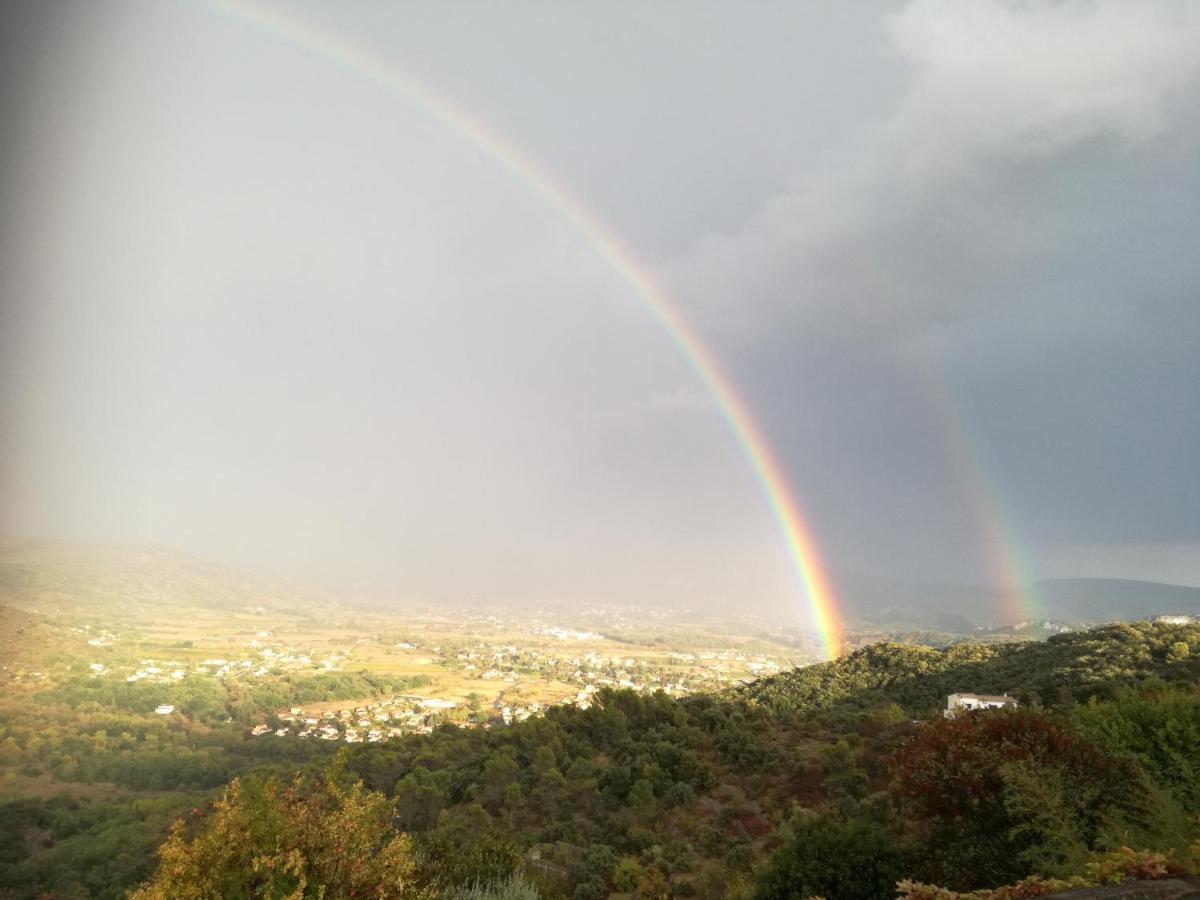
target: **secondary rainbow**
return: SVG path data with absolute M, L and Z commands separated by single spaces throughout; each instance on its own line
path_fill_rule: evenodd
M 475 146 L 550 207 L 599 254 L 642 302 L 693 369 L 719 407 L 763 491 L 784 538 L 792 564 L 805 592 L 811 624 L 817 630 L 827 659 L 839 656 L 843 649 L 841 617 L 815 541 L 765 436 L 714 356 L 652 276 L 615 234 L 530 158 L 457 105 L 416 80 L 395 65 L 287 10 L 231 0 L 194 0 L 201 7 L 220 12 L 248 27 L 264 31 L 385 89 Z
M 973 506 L 993 587 L 1000 592 L 1001 613 L 1006 625 L 1038 618 L 1041 607 L 1030 586 L 1032 580 L 1021 541 L 1010 511 L 986 463 L 986 456 L 978 441 L 973 438 L 966 405 L 957 401 L 952 391 L 950 380 L 935 361 L 931 351 L 913 358 L 913 367 L 940 424 L 946 452 L 957 482 Z

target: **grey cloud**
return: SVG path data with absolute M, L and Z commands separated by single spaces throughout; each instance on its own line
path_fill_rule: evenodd
M 60 3 L 6 18 L 37 52 L 5 54 L 4 107 L 23 128 L 4 132 L 2 479 L 0 521 L 7 531 L 170 543 L 193 552 L 407 596 L 625 599 L 719 603 L 735 597 L 796 609 L 797 585 L 769 511 L 726 423 L 654 318 L 584 242 L 490 159 L 371 83 L 197 5 Z M 954 437 L 923 373 L 939 373 L 1031 552 L 1052 574 L 1087 574 L 1088 548 L 1128 546 L 1125 571 L 1149 571 L 1197 540 L 1198 364 L 1197 278 L 1197 15 L 1185 4 L 658 5 L 477 7 L 469 29 L 458 6 L 299 5 L 297 14 L 407 68 L 528 152 L 659 271 L 727 367 L 771 438 L 830 560 L 841 569 L 927 581 L 988 578 L 973 487 L 955 474 Z
M 743 306 L 765 296 L 796 317 L 836 318 L 888 327 L 974 308 L 997 278 L 1041 253 L 1058 251 L 1053 182 L 1089 165 L 1088 155 L 1134 156 L 1145 142 L 1179 130 L 1193 146 L 1200 53 L 1200 13 L 1186 4 L 1013 4 L 996 1 L 976 4 L 917 2 L 883 20 L 907 86 L 891 114 L 827 169 L 797 175 L 795 188 L 773 198 L 737 231 L 705 237 L 669 267 L 675 286 L 722 327 L 746 318 Z

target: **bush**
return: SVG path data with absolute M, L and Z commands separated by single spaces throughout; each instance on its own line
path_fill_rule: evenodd
M 771 859 L 756 881 L 755 900 L 789 900 L 796 897 L 826 896 L 846 900 L 890 900 L 895 894 L 895 885 L 904 875 L 905 861 L 894 836 L 876 824 L 866 822 L 833 820 L 827 817 L 805 816 L 793 824 L 791 838 Z
M 613 883 L 618 891 L 629 893 L 634 891 L 645 875 L 645 871 L 635 859 L 627 857 L 618 862 L 613 875 Z
M 539 894 L 535 887 L 519 875 L 515 874 L 502 881 L 490 883 L 475 882 L 470 885 L 450 889 L 439 895 L 446 900 L 539 900 Z
M 753 847 L 746 841 L 732 845 L 726 856 L 726 863 L 729 869 L 736 871 L 747 871 L 752 867 L 754 858 Z
M 593 876 L 577 884 L 572 895 L 572 900 L 606 900 L 609 894 L 608 885 L 602 880 Z
M 430 895 L 419 884 L 411 845 L 406 836 L 391 830 L 392 807 L 384 797 L 364 791 L 360 783 L 344 788 L 335 774 L 314 783 L 299 778 L 286 787 L 273 780 L 234 782 L 194 838 L 188 838 L 182 822 L 177 822 L 160 852 L 160 865 L 150 881 L 131 896 L 139 900 L 265 896 L 370 896 L 395 900 L 423 900 Z
M 1103 848 L 1103 838 L 1120 821 L 1141 818 L 1145 783 L 1133 763 L 1084 738 L 1053 715 L 1022 709 L 1014 712 L 972 713 L 928 725 L 894 757 L 895 789 L 915 827 L 912 832 L 926 851 L 921 855 L 926 877 L 959 891 L 1011 883 L 1035 873 L 1054 874 L 1075 867 L 1092 851 Z

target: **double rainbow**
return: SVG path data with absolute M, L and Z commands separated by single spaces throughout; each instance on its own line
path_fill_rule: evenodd
M 482 152 L 549 207 L 589 245 L 625 283 L 655 319 L 696 374 L 718 406 L 764 494 L 783 537 L 795 572 L 803 587 L 812 626 L 819 635 L 825 657 L 834 658 L 844 650 L 841 618 L 813 536 L 759 425 L 710 350 L 655 279 L 615 234 L 529 157 L 458 106 L 412 78 L 399 67 L 289 11 L 248 2 L 229 0 L 197 0 L 202 6 L 282 40 L 395 95 Z

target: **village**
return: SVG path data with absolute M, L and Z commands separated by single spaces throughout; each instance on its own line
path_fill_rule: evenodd
M 254 736 L 313 738 L 330 741 L 342 740 L 347 743 L 378 742 L 394 737 L 431 732 L 438 719 L 438 714 L 456 708 L 458 704 L 453 701 L 413 696 L 399 696 L 360 706 L 320 712 L 299 707 L 273 713 L 273 722 L 256 725 L 250 732 Z
M 440 723 L 468 728 L 504 726 L 525 720 L 544 711 L 550 705 L 572 705 L 587 709 L 600 689 L 606 687 L 665 693 L 675 696 L 732 685 L 734 670 L 768 673 L 779 671 L 778 661 L 729 651 L 695 654 L 673 652 L 667 657 L 672 667 L 653 666 L 633 657 L 603 656 L 590 651 L 573 657 L 535 650 L 520 650 L 514 645 L 491 646 L 480 644 L 476 649 L 459 651 L 441 658 L 446 670 L 468 672 L 481 681 L 519 689 L 507 692 L 502 688 L 486 709 L 478 692 L 469 693 L 466 704 L 443 698 L 403 695 L 351 707 L 318 709 L 298 707 L 277 711 L 267 721 L 252 728 L 253 736 L 297 737 L 374 743 L 402 735 L 430 733 Z M 578 690 L 550 704 L 536 700 L 508 701 L 507 693 L 519 695 L 523 680 L 531 678 L 576 686 Z M 410 644 L 403 649 L 419 649 Z
M 535 616 L 486 617 L 487 630 L 474 621 L 469 629 L 416 619 L 405 619 L 403 629 L 376 627 L 358 634 L 340 627 L 315 628 L 284 621 L 251 630 L 243 627 L 199 641 L 171 641 L 82 625 L 74 628 L 89 653 L 85 671 L 91 679 L 111 680 L 156 690 L 155 716 L 187 716 L 186 696 L 197 678 L 216 682 L 230 692 L 254 683 L 268 692 L 272 684 L 316 685 L 311 676 L 368 675 L 404 680 L 408 687 L 361 696 L 257 709 L 250 732 L 253 737 L 374 743 L 409 734 L 428 733 L 441 724 L 473 729 L 501 727 L 528 719 L 557 704 L 588 708 L 604 687 L 677 696 L 721 689 L 793 666 L 797 660 L 790 654 L 723 640 L 723 648 L 705 636 L 646 644 L 606 636 L 603 632 Z

